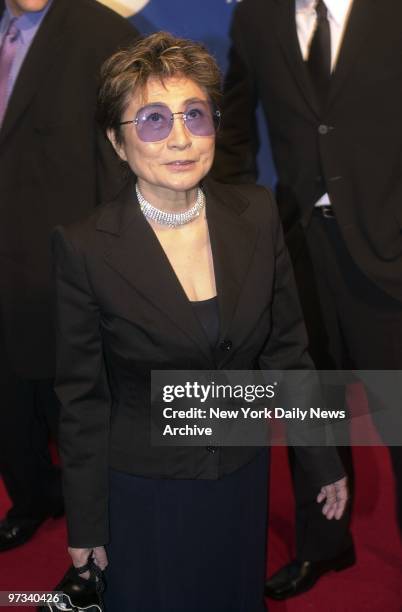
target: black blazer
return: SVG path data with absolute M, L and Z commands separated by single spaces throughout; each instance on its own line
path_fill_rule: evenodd
M 222 131 L 216 158 L 215 177 L 229 182 L 254 181 L 256 177 L 255 156 L 258 144 L 255 116 L 256 101 L 261 101 L 268 123 L 270 140 L 279 181 L 277 195 L 280 212 L 287 231 L 300 220 L 304 226 L 308 224 L 313 205 L 323 188 L 329 192 L 341 231 L 354 260 L 368 276 L 384 290 L 402 301 L 402 38 L 401 33 L 402 3 L 398 0 L 354 0 L 350 16 L 331 84 L 328 102 L 324 110 L 320 110 L 300 51 L 295 22 L 295 0 L 244 0 L 236 7 L 232 27 L 232 45 L 229 70 L 226 81 Z
M 56 391 L 61 402 L 60 443 L 70 544 L 74 546 L 92 546 L 106 543 L 108 536 L 107 507 L 108 467 L 147 477 L 216 479 L 241 467 L 256 455 L 258 448 L 224 447 L 211 454 L 206 447 L 151 447 L 149 431 L 150 399 L 149 381 L 151 369 L 196 370 L 208 369 L 297 369 L 312 368 L 306 349 L 306 336 L 290 263 L 273 198 L 265 188 L 253 186 L 231 187 L 206 181 L 207 213 L 216 279 L 220 318 L 220 341 L 213 351 L 154 233 L 139 209 L 133 185 L 129 185 L 118 198 L 81 223 L 54 232 L 53 243 L 55 262 L 58 341 Z M 298 449 L 304 466 L 319 486 L 342 476 L 342 469 L 332 448 L 326 451 Z
M 94 122 L 98 75 L 101 63 L 119 47 L 138 35 L 129 22 L 94 0 L 53 0 L 23 63 L 11 97 L 0 133 L 0 286 L 1 336 L 5 336 L 5 349 L 15 371 L 24 378 L 45 378 L 54 376 L 54 344 L 51 319 L 50 292 L 50 257 L 49 242 L 50 230 L 59 223 L 69 223 L 90 212 L 96 204 L 114 195 L 121 188 L 122 174 L 114 153 Z M 0 17 L 4 10 L 4 0 L 0 0 Z

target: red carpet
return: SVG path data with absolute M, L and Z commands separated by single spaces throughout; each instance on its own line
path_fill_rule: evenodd
M 340 573 L 333 573 L 322 578 L 312 591 L 286 602 L 269 602 L 269 612 L 402 612 L 402 548 L 395 520 L 393 481 L 387 449 L 379 447 L 355 447 L 354 452 L 356 479 L 356 499 L 352 528 L 358 557 L 356 566 Z M 68 565 L 65 541 L 65 522 L 61 519 L 46 522 L 31 541 L 23 547 L 0 555 L 0 590 L 49 590 L 58 581 Z M 271 515 L 269 539 L 269 571 L 274 570 L 291 558 L 293 546 L 293 504 L 285 448 L 273 449 L 273 472 L 271 488 Z M 4 515 L 9 503 L 0 482 L 0 515 Z M 34 609 L 20 606 L 18 610 L 30 611 Z M 17 610 L 5 606 L 2 610 Z
M 312 591 L 284 602 L 271 602 L 269 608 L 270 612 L 402 612 L 402 547 L 396 523 L 394 502 L 393 479 L 387 449 L 380 447 L 354 447 L 353 452 L 356 477 L 356 493 L 352 529 L 356 548 L 357 560 L 356 566 L 339 573 L 332 573 L 323 577 Z M 270 573 L 292 557 L 293 547 L 293 504 L 290 493 L 290 477 L 288 473 L 285 481 L 281 481 L 286 469 L 286 449 L 275 449 L 273 456 L 273 475 L 271 489 L 271 514 L 269 540 L 269 567 Z

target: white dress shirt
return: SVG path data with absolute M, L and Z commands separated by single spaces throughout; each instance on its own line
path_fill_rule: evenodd
M 331 41 L 331 70 L 334 71 L 339 54 L 341 45 L 353 0 L 323 0 L 328 10 L 328 20 L 330 25 Z M 315 0 L 296 0 L 296 12 L 295 16 L 296 20 L 297 33 L 301 51 L 304 60 L 307 60 L 310 46 L 316 26 Z M 330 196 L 326 193 L 316 202 L 315 206 L 330 205 Z

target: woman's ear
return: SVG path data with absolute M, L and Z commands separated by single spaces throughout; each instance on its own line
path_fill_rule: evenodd
M 125 151 L 124 143 L 120 142 L 117 141 L 115 130 L 111 129 L 107 129 L 107 136 L 117 154 L 123 161 L 127 161 L 127 157 Z

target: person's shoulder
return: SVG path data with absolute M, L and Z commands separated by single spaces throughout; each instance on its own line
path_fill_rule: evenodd
M 242 24 L 247 28 L 249 21 L 254 19 L 259 20 L 263 16 L 270 12 L 271 6 L 275 0 L 243 0 L 239 2 L 234 10 L 234 18 L 238 20 L 246 19 L 248 20 Z M 283 0 L 284 3 L 288 0 Z
M 272 192 L 268 187 L 252 183 L 235 184 L 222 183 L 212 179 L 208 179 L 206 183 L 210 192 L 218 197 L 240 214 L 245 214 L 249 217 L 254 217 L 257 221 L 268 218 L 272 218 L 276 211 L 276 203 Z
M 230 29 L 230 35 L 232 42 L 241 49 L 243 55 L 251 54 L 249 70 L 253 70 L 257 67 L 264 64 L 265 59 L 264 54 L 264 49 L 278 38 L 276 33 L 279 23 L 290 9 L 286 9 L 286 3 L 291 4 L 291 0 L 243 0 L 236 5 L 233 11 Z
M 96 0 L 67 0 L 69 4 L 69 8 L 70 14 L 76 26 L 80 28 L 82 32 L 86 32 L 88 38 L 97 37 L 101 37 L 109 39 L 134 38 L 140 34 L 138 32 L 129 20 L 124 18 L 114 11 Z
M 235 10 L 238 12 L 253 11 L 257 11 L 261 8 L 272 2 L 272 0 L 241 0 L 237 5 Z M 285 2 L 288 0 L 282 0 Z
M 91 252 L 99 248 L 104 248 L 104 243 L 102 239 L 103 233 L 99 230 L 104 224 L 105 218 L 112 234 L 114 227 L 117 234 L 121 216 L 121 211 L 123 204 L 121 200 L 121 192 L 114 198 L 98 206 L 90 213 L 76 221 L 62 226 L 57 226 L 53 231 L 54 235 L 61 234 L 65 240 L 71 243 L 77 251 L 84 253 Z

